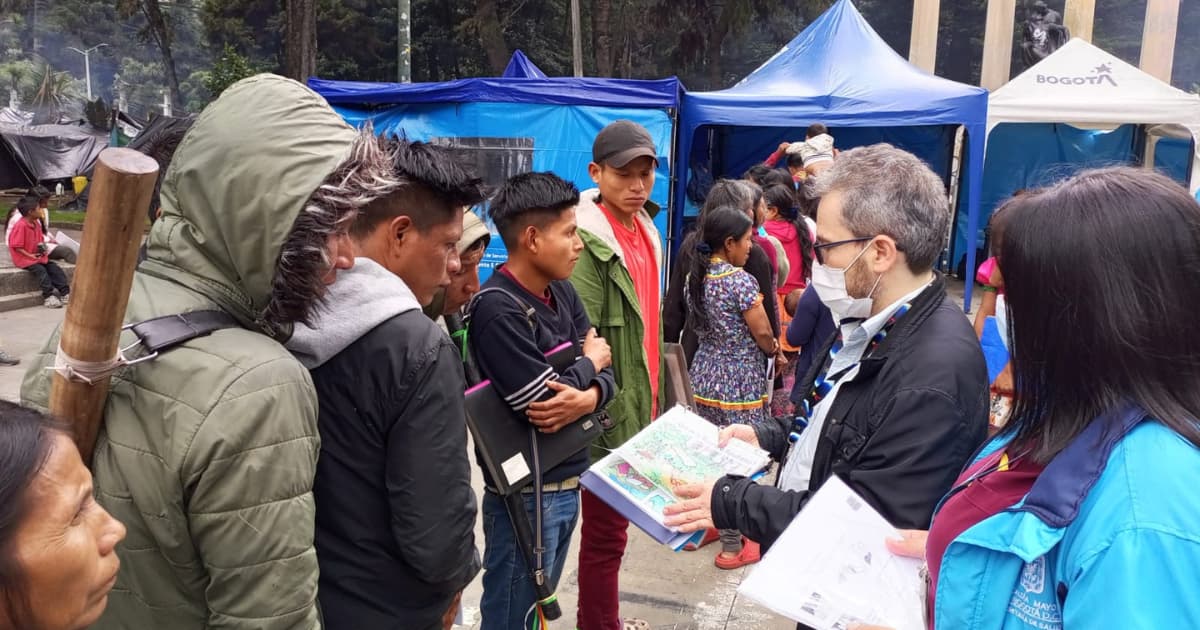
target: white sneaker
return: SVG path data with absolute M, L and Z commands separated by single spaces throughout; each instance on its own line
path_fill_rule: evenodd
M 62 308 L 64 303 L 57 297 L 52 295 L 44 299 L 43 303 L 44 307 L 53 309 Z
M 69 295 L 71 294 L 65 294 L 67 295 L 62 295 L 60 299 L 62 305 L 66 306 L 69 302 Z

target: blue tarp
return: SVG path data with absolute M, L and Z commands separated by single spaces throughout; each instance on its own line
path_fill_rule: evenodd
M 656 80 L 637 80 L 561 77 L 547 78 L 544 74 L 540 77 L 471 78 L 438 83 L 379 83 L 327 80 L 311 77 L 307 84 L 333 105 L 500 102 L 541 104 L 611 106 L 642 108 L 673 108 L 678 105 L 680 85 L 676 78 Z
M 1085 169 L 1135 163 L 1137 157 L 1138 125 L 1123 125 L 1111 130 L 1083 129 L 1060 123 L 1000 123 L 992 130 L 986 152 L 980 231 L 986 225 L 993 211 L 1016 191 L 1021 189 L 1047 187 Z
M 747 165 L 763 159 L 782 141 L 798 139 L 807 125 L 821 121 L 834 131 L 840 148 L 852 146 L 847 128 L 871 128 L 877 132 L 860 131 L 856 140 L 871 143 L 887 137 L 885 128 L 962 126 L 966 129 L 959 212 L 967 216 L 968 235 L 975 235 L 982 174 L 987 105 L 987 91 L 933 76 L 912 66 L 877 35 L 849 0 L 840 0 L 769 60 L 732 88 L 713 92 L 685 94 L 681 105 L 676 157 L 685 168 L 678 169 L 674 199 L 676 209 L 686 206 L 687 181 L 693 167 L 715 169 L 716 174 L 738 177 Z M 931 154 L 915 146 L 899 145 L 921 155 L 937 172 L 948 175 L 948 146 L 953 136 L 940 128 L 929 132 L 947 142 L 947 147 Z M 968 267 L 974 267 L 975 246 L 953 253 L 953 261 L 965 253 Z M 683 212 L 675 212 L 672 237 L 677 239 L 682 230 Z M 969 308 L 971 285 L 968 281 L 964 308 Z M 771 128 L 740 135 L 747 128 Z
M 1187 187 L 1191 172 L 1194 152 L 1193 141 L 1189 138 L 1169 138 L 1161 138 L 1157 143 L 1154 155 L 1155 169 L 1166 174 Z
M 513 54 L 508 65 L 501 76 L 504 78 L 526 78 L 543 79 L 548 78 L 546 74 L 537 67 L 522 51 L 518 49 Z
M 1079 128 L 1066 123 L 1000 123 L 991 132 L 987 146 L 981 202 L 980 231 L 986 226 L 996 208 L 1018 190 L 1051 186 L 1085 169 L 1140 164 L 1144 139 L 1137 124 L 1127 124 L 1104 130 Z M 1193 155 L 1191 139 L 1161 138 L 1155 148 L 1155 168 L 1186 186 Z M 966 227 L 960 216 L 960 230 Z
M 667 234 L 672 139 L 680 86 L 677 80 L 639 81 L 600 79 L 510 77 L 463 80 L 432 84 L 379 84 L 309 80 L 310 87 L 327 98 L 350 124 L 358 126 L 371 121 L 379 134 L 402 134 L 408 138 L 452 146 L 493 186 L 511 175 L 531 171 L 552 171 L 584 190 L 594 187 L 587 170 L 594 138 L 604 126 L 618 119 L 630 119 L 646 127 L 659 150 L 659 166 L 651 198 L 664 209 L 655 219 L 662 234 Z M 507 256 L 495 231 L 481 267 L 481 277 L 488 278 L 493 267 Z M 534 75 L 542 73 L 518 51 L 508 66 L 513 72 Z

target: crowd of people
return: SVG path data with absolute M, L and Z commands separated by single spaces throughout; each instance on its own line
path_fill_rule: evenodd
M 450 628 L 460 610 L 463 588 L 483 571 L 482 628 L 538 628 L 543 585 L 554 592 L 579 529 L 577 629 L 644 630 L 650 622 L 621 615 L 619 581 L 629 534 L 626 517 L 579 484 L 580 473 L 657 418 L 667 378 L 690 378 L 695 413 L 720 427 L 720 441 L 741 440 L 765 449 L 779 464 L 773 484 L 729 475 L 680 487 L 665 520 L 682 531 L 704 532 L 692 549 L 720 540 L 715 565 L 729 570 L 756 562 L 826 481 L 836 474 L 903 533 L 889 547 L 927 562 L 927 620 L 930 628 L 1062 628 L 1200 626 L 1193 574 L 1200 561 L 1200 506 L 1187 487 L 1200 471 L 1200 341 L 1187 333 L 1193 296 L 1200 301 L 1200 204 L 1165 176 L 1126 167 L 1092 171 L 1009 200 L 992 219 L 988 309 L 1011 356 L 1004 381 L 989 379 L 978 331 L 950 300 L 937 265 L 952 216 L 943 181 L 913 154 L 882 144 L 839 151 L 821 124 L 736 180 L 716 181 L 668 271 L 650 197 L 661 148 L 639 124 L 617 120 L 597 134 L 587 172 L 597 187 L 582 192 L 555 173 L 519 173 L 492 192 L 446 149 L 350 128 L 317 94 L 290 80 L 263 74 L 233 85 L 177 137 L 127 311 L 127 322 L 214 312 L 230 322 L 115 374 L 90 472 L 63 425 L 44 415 L 59 336 L 51 336 L 26 373 L 21 406 L 0 402 L 0 626 L 19 628 Z M 601 435 L 521 489 L 516 513 L 481 459 L 485 491 L 472 491 L 464 390 L 487 379 L 517 422 L 550 436 L 586 418 L 601 425 Z M 492 234 L 473 208 L 489 198 L 486 213 L 509 255 L 481 285 L 478 271 Z M 519 518 L 539 523 L 538 571 L 533 572 L 521 547 Z M 667 373 L 667 343 L 681 344 L 688 374 Z M 565 370 L 553 366 L 547 354 L 568 343 L 577 351 Z M 481 514 L 484 536 L 481 555 L 473 527 Z M 20 212 L 33 235 L 38 212 Z

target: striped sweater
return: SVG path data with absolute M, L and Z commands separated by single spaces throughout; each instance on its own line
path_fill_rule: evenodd
M 468 331 L 468 346 L 482 377 L 490 380 L 497 391 L 515 411 L 514 418 L 523 417 L 530 403 L 550 398 L 552 394 L 545 383 L 553 379 L 582 390 L 598 384 L 601 391 L 600 408 L 613 397 L 616 387 L 611 368 L 597 372 L 589 359 L 582 357 L 560 375 L 546 362 L 545 353 L 567 341 L 580 345 L 591 325 L 583 305 L 572 285 L 566 281 L 551 282 L 549 289 L 550 298 L 535 296 L 499 269 L 480 289 L 499 288 L 518 298 L 533 309 L 532 323 L 522 305 L 505 293 L 496 291 L 481 294 L 473 305 Z M 587 449 L 583 450 L 544 474 L 544 482 L 560 481 L 580 475 L 589 464 Z M 486 485 L 495 487 L 485 467 L 483 472 Z

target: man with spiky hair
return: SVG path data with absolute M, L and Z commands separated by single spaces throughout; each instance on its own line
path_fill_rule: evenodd
M 310 320 L 337 273 L 354 264 L 348 230 L 360 209 L 391 190 L 393 167 L 379 141 L 371 133 L 356 133 L 315 93 L 292 79 L 260 74 L 234 84 L 202 112 L 177 149 L 162 186 L 162 215 L 149 235 L 148 256 L 136 271 L 124 321 L 131 323 L 205 311 L 221 313 L 231 324 L 122 369 L 113 376 L 92 464 L 97 501 L 128 527 L 128 536 L 118 550 L 122 563 L 104 615 L 92 628 L 199 630 L 209 628 L 272 630 L 321 627 L 317 602 L 318 566 L 314 543 L 315 506 L 312 491 L 319 447 L 317 399 L 308 370 L 282 346 L 296 323 Z M 22 388 L 23 402 L 45 409 L 58 341 L 56 332 L 32 364 Z M 144 351 L 132 350 L 128 358 L 148 357 Z M 127 331 L 122 347 L 134 341 Z
M 461 268 L 457 245 L 463 233 L 463 210 L 484 200 L 482 180 L 464 170 L 447 150 L 424 143 L 392 140 L 387 147 L 395 170 L 383 184 L 390 191 L 365 206 L 350 230 L 357 257 L 353 269 L 342 273 L 329 290 L 327 307 L 310 325 L 299 326 L 288 346 L 312 372 L 320 406 L 319 425 L 322 447 L 314 489 L 317 506 L 316 544 L 320 570 L 320 601 L 326 628 L 351 630 L 448 628 L 463 589 L 481 569 L 474 541 L 476 499 L 471 487 L 463 393 L 465 384 L 461 355 L 447 335 L 421 311 Z

